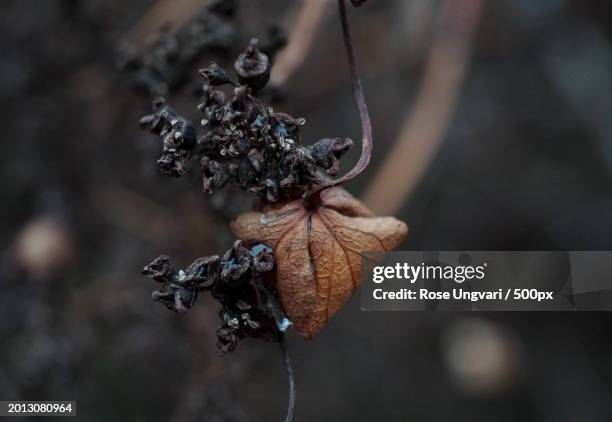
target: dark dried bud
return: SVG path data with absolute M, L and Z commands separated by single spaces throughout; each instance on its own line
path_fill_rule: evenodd
M 171 262 L 169 256 L 162 255 L 154 260 L 149 264 L 142 269 L 142 274 L 158 282 L 163 283 L 168 283 L 172 281 L 176 273 L 176 271 Z
M 176 312 L 185 312 L 194 305 L 197 298 L 197 291 L 185 287 L 174 283 L 163 284 L 162 288 L 152 293 L 152 299 L 163 303 L 167 308 Z
M 185 173 L 186 169 L 185 164 L 185 160 L 181 158 L 177 158 L 174 154 L 163 154 L 157 161 L 157 166 L 159 171 L 164 174 L 174 177 L 180 177 Z
M 235 63 L 235 68 L 239 77 L 239 81 L 243 84 L 247 85 L 257 92 L 264 88 L 268 82 L 270 77 L 270 62 L 268 57 L 258 49 L 257 45 L 258 43 L 257 39 L 251 39 L 246 51 L 239 56 Z
M 338 173 L 340 164 L 339 159 L 353 146 L 353 141 L 349 138 L 325 138 L 320 140 L 309 148 L 316 165 L 326 170 L 327 174 L 334 176 Z
M 299 140 L 299 127 L 305 124 L 305 118 L 295 118 L 285 113 L 274 113 L 274 119 L 276 120 L 276 124 L 274 128 L 275 135 L 281 139 L 290 139 L 294 141 Z
M 236 85 L 236 83 L 230 80 L 227 75 L 225 71 L 219 66 L 213 62 L 206 68 L 200 69 L 199 73 L 207 79 L 209 84 L 213 86 L 216 86 L 228 84 Z
M 216 189 L 225 185 L 229 179 L 229 175 L 226 168 L 220 163 L 205 156 L 201 160 L 202 177 L 203 185 L 203 190 L 205 193 L 212 194 Z
M 162 139 L 162 155 L 157 162 L 158 168 L 162 173 L 175 177 L 179 177 L 185 173 L 186 162 L 189 158 L 197 142 L 195 129 L 192 123 L 188 120 L 181 116 L 168 106 L 163 98 L 159 97 L 153 100 L 153 114 L 147 115 L 140 119 L 139 123 L 141 127 L 149 130 L 153 133 L 159 135 Z
M 265 190 L 266 194 L 266 198 L 268 202 L 277 202 L 279 198 L 279 194 L 278 185 L 276 181 L 271 179 L 266 179 L 264 182 Z
M 253 263 L 253 268 L 258 272 L 262 273 L 270 271 L 274 268 L 274 258 L 272 248 L 264 244 L 259 244 L 250 249 L 250 253 L 252 257 Z
M 201 290 L 210 288 L 219 278 L 220 260 L 219 256 L 215 255 L 207 257 L 199 258 L 195 261 L 183 272 L 179 272 L 178 280 L 181 284 Z
M 260 329 L 262 326 L 262 324 L 252 319 L 250 314 L 245 312 L 245 313 L 241 314 L 240 318 L 241 322 L 247 329 L 256 330 Z
M 236 348 L 238 341 L 238 337 L 233 329 L 221 327 L 217 331 L 217 335 L 218 341 L 217 346 L 220 350 L 222 354 L 225 354 L 232 351 Z
M 173 113 L 171 109 L 167 105 L 166 100 L 162 97 L 157 97 L 153 99 L 152 104 L 153 114 L 144 116 L 139 120 L 139 124 L 142 129 L 147 129 L 151 132 L 158 135 L 162 133 L 169 119 Z
M 248 249 L 245 248 L 241 240 L 237 240 L 234 244 L 233 248 L 227 251 L 223 258 L 224 264 L 221 270 L 220 279 L 224 282 L 233 285 L 238 285 L 250 274 L 251 264 L 251 258 Z

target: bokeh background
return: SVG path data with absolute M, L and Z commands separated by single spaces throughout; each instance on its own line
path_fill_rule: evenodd
M 197 14 L 208 1 L 4 0 L 0 5 L 0 89 L 2 141 L 0 156 L 0 400 L 77 400 L 79 421 L 275 421 L 284 418 L 288 385 L 277 346 L 251 340 L 242 342 L 236 351 L 220 358 L 216 345 L 217 303 L 206 299 L 187 315 L 175 315 L 150 300 L 151 282 L 140 275 L 141 267 L 163 252 L 182 264 L 227 249 L 233 241 L 226 222 L 249 202 L 234 190 L 211 198 L 202 194 L 197 172 L 176 180 L 159 175 L 154 165 L 160 149 L 158 140 L 137 128 L 138 118 L 150 110 L 150 95 L 134 91 L 132 77 L 117 67 L 118 47 L 125 41 L 146 46 L 166 21 L 179 27 L 185 18 Z M 349 8 L 355 44 L 374 127 L 375 147 L 371 166 L 347 187 L 376 210 L 392 213 L 409 223 L 410 233 L 401 250 L 611 250 L 612 241 L 612 2 L 593 0 L 371 0 L 359 9 Z M 298 381 L 296 421 L 612 421 L 612 365 L 611 316 L 606 313 L 361 313 L 357 294 L 314 341 L 305 342 L 292 333 L 287 337 Z M 286 81 L 270 97 L 275 109 L 306 118 L 304 143 L 328 136 L 360 136 L 334 1 L 240 0 L 236 28 L 240 29 L 239 45 L 271 23 L 284 27 L 299 56 L 278 79 Z M 195 116 L 198 63 L 192 64 L 193 80 L 166 96 L 177 109 Z M 198 61 L 232 61 L 207 51 Z M 345 171 L 359 156 L 356 147 L 342 163 Z

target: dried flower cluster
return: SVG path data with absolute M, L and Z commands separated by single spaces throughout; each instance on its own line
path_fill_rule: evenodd
M 261 103 L 256 95 L 268 83 L 270 71 L 270 60 L 257 47 L 257 41 L 253 39 L 244 53 L 240 55 L 235 64 L 238 81 L 232 80 L 222 68 L 214 63 L 200 71 L 205 80 L 201 102 L 197 107 L 203 116 L 200 124 L 206 131 L 197 141 L 193 123 L 179 115 L 160 98 L 154 100 L 152 114 L 143 117 L 140 122 L 141 126 L 160 136 L 162 140 L 163 152 L 157 164 L 162 173 L 178 177 L 184 173 L 186 162 L 196 150 L 201 166 L 204 191 L 210 194 L 229 183 L 234 183 L 270 202 L 298 197 L 324 181 L 327 177 L 337 175 L 339 168 L 339 159 L 354 143 L 348 138 L 325 138 L 308 147 L 301 145 L 300 126 L 304 124 L 304 119 L 293 117 L 285 113 L 278 113 Z M 225 85 L 233 87 L 233 93 L 228 96 L 221 90 L 215 88 Z
M 157 162 L 160 172 L 176 177 L 184 175 L 189 158 L 197 155 L 201 165 L 203 190 L 210 194 L 229 184 L 235 184 L 262 198 L 260 210 L 243 213 L 232 222 L 231 229 L 239 239 L 223 257 L 213 256 L 199 258 L 184 270 L 176 271 L 167 256 L 161 256 L 143 269 L 143 273 L 163 285 L 152 296 L 173 311 L 184 312 L 195 304 L 199 291 L 208 291 L 222 306 L 220 313 L 222 324 L 217 330 L 218 346 L 223 354 L 233 350 L 240 339 L 250 336 L 279 342 L 289 379 L 289 401 L 286 421 L 292 421 L 295 402 L 295 385 L 291 363 L 283 339 L 283 331 L 292 323 L 303 338 L 310 339 L 317 335 L 360 285 L 362 266 L 361 257 L 364 252 L 384 252 L 397 246 L 407 234 L 406 224 L 392 217 L 378 217 L 339 186 L 362 172 L 370 161 L 373 143 L 370 119 L 358 74 L 347 20 L 345 0 L 337 0 L 355 99 L 359 110 L 362 133 L 362 151 L 359 159 L 353 168 L 341 177 L 331 180 L 339 172 L 339 160 L 354 143 L 348 138 L 325 138 L 310 146 L 302 146 L 300 128 L 306 121 L 266 107 L 257 96 L 270 79 L 271 58 L 259 49 L 257 40 L 253 39 L 234 63 L 237 78 L 232 78 L 222 67 L 214 63 L 199 71 L 205 80 L 198 110 L 202 115 L 200 125 L 206 132 L 198 137 L 193 123 L 168 106 L 163 98 L 153 100 L 153 113 L 140 119 L 140 125 L 162 138 L 162 155 Z M 351 0 L 356 7 L 366 0 Z
M 201 167 L 204 192 L 211 193 L 229 184 L 235 184 L 262 198 L 260 210 L 242 213 L 231 224 L 232 231 L 240 239 L 254 246 L 249 250 L 240 241 L 221 259 L 216 257 L 201 258 L 184 271 L 176 272 L 166 257 L 160 257 L 146 268 L 144 273 L 165 284 L 153 296 L 175 311 L 184 311 L 194 304 L 198 291 L 207 290 L 224 306 L 221 312 L 223 323 L 217 333 L 222 351 L 232 351 L 238 339 L 248 335 L 272 339 L 282 338 L 278 315 L 287 315 L 300 335 L 307 339 L 315 337 L 360 285 L 362 266 L 361 257 L 364 252 L 382 252 L 395 248 L 406 237 L 407 225 L 392 217 L 377 217 L 360 202 L 339 186 L 362 172 L 369 163 L 373 146 L 371 124 L 356 66 L 348 25 L 344 0 L 338 0 L 339 10 L 355 98 L 360 116 L 362 132 L 362 149 L 360 158 L 353 168 L 338 179 L 339 161 L 353 143 L 349 138 L 325 138 L 310 146 L 301 145 L 301 130 L 304 120 L 280 113 L 263 104 L 257 96 L 269 81 L 271 59 L 258 48 L 257 40 L 253 39 L 234 64 L 236 76 L 232 77 L 220 66 L 214 63 L 199 71 L 205 81 L 198 110 L 202 116 L 200 123 L 205 132 L 198 137 L 194 123 L 180 115 L 159 98 L 153 101 L 153 113 L 140 119 L 141 125 L 162 138 L 162 155 L 157 164 L 161 172 L 176 177 L 184 175 L 189 158 L 198 157 Z M 268 294 L 262 279 L 273 267 L 275 271 L 270 274 L 274 291 Z M 274 306 L 277 291 L 283 308 Z M 364 0 L 353 0 L 356 6 Z
M 143 274 L 162 284 L 161 288 L 152 293 L 153 299 L 162 303 L 169 309 L 178 312 L 185 312 L 195 304 L 199 292 L 208 292 L 223 306 L 219 314 L 223 324 L 217 328 L 218 346 L 222 353 L 234 350 L 239 340 L 249 336 L 271 341 L 278 341 L 280 337 L 279 324 L 282 324 L 282 314 L 274 298 L 274 292 L 263 280 L 274 269 L 274 260 L 272 249 L 264 244 L 254 244 L 249 247 L 241 241 L 237 241 L 222 257 L 216 255 L 198 258 L 184 270 L 176 270 L 169 257 L 162 255 L 143 268 Z

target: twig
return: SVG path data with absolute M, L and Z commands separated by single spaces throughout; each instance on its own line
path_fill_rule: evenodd
M 352 86 L 352 90 L 358 109 L 360 118 L 362 134 L 362 151 L 359 159 L 352 169 L 343 176 L 337 179 L 321 185 L 315 189 L 313 193 L 335 186 L 337 186 L 353 178 L 363 171 L 369 163 L 372 151 L 373 145 L 372 131 L 371 122 L 356 62 L 349 25 L 347 17 L 345 0 L 338 0 L 338 6 L 342 29 L 344 43 L 350 70 Z
M 284 335 L 282 335 L 279 344 L 283 358 L 284 362 L 285 368 L 287 372 L 289 384 L 289 397 L 287 414 L 284 422 L 292 422 L 293 420 L 294 409 L 295 405 L 296 393 L 295 383 L 293 369 L 289 354 L 288 353 Z
M 378 215 L 394 215 L 410 195 L 435 156 L 448 129 L 459 94 L 471 53 L 471 45 L 484 0 L 443 0 L 437 20 L 438 29 L 426 60 L 425 71 L 412 111 L 406 116 L 394 147 L 389 152 L 380 169 L 365 191 L 363 201 Z
M 272 68 L 271 85 L 276 87 L 283 86 L 291 77 L 298 67 L 302 64 L 310 49 L 317 34 L 317 30 L 324 18 L 328 0 L 320 0 L 314 1 L 302 0 L 295 22 L 293 23 L 288 45 L 279 53 Z

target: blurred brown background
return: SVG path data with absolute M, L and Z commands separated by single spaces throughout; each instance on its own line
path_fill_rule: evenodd
M 287 383 L 277 346 L 260 342 L 244 341 L 235 352 L 220 358 L 215 347 L 216 303 L 205 300 L 186 316 L 172 314 L 150 300 L 151 282 L 140 275 L 140 268 L 162 252 L 184 265 L 199 256 L 222 252 L 232 244 L 226 222 L 243 203 L 241 194 L 233 191 L 212 199 L 201 193 L 197 172 L 176 181 L 158 174 L 155 165 L 160 143 L 137 127 L 138 117 L 150 110 L 150 98 L 133 92 L 115 64 L 117 46 L 125 37 L 151 38 L 158 24 L 197 12 L 206 1 L 4 0 L 0 6 L 0 88 L 2 140 L 0 176 L 2 264 L 0 274 L 0 400 L 78 400 L 78 419 L 89 421 L 274 421 L 284 417 Z M 401 250 L 612 250 L 612 3 L 593 0 L 371 0 L 359 9 L 349 9 L 354 40 L 374 127 L 375 147 L 371 167 L 347 187 L 382 212 L 391 212 L 408 223 L 411 231 Z M 298 382 L 296 421 L 612 421 L 612 342 L 608 337 L 612 317 L 605 313 L 364 313 L 356 295 L 316 340 L 306 343 L 292 333 L 288 339 Z M 304 142 L 330 136 L 360 136 L 334 1 L 308 0 L 305 7 L 321 9 L 306 32 L 313 40 L 282 87 L 283 96 L 273 107 L 306 119 Z M 299 1 L 239 0 L 241 29 L 247 39 L 268 23 L 279 23 L 291 35 L 304 8 Z M 191 113 L 197 101 L 188 85 L 168 98 L 180 112 Z M 344 171 L 358 158 L 358 147 L 342 162 Z

